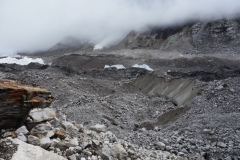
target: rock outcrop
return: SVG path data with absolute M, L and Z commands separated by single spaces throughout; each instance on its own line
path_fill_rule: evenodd
M 17 128 L 21 126 L 25 121 L 31 109 L 36 108 L 44 108 L 48 107 L 51 103 L 53 99 L 50 92 L 47 90 L 39 87 L 35 87 L 22 84 L 9 80 L 0 80 L 0 129 Z

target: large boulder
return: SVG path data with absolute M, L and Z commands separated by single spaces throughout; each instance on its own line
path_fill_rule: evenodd
M 56 116 L 55 109 L 51 108 L 47 108 L 41 109 L 37 108 L 32 110 L 31 110 L 29 114 L 29 115 L 33 120 L 33 122 L 39 122 L 51 120 L 55 118 L 56 118 Z
M 47 160 L 65 160 L 67 159 L 63 157 L 58 155 L 58 154 L 47 151 L 38 146 L 31 145 L 21 141 L 22 140 L 15 139 L 11 139 L 11 140 L 14 144 L 18 144 L 18 146 L 17 151 L 13 154 L 12 159 L 13 160 Z
M 17 128 L 21 126 L 25 121 L 31 109 L 36 108 L 45 108 L 51 105 L 52 99 L 51 93 L 48 90 L 37 87 L 30 86 L 18 83 L 14 81 L 8 80 L 0 80 L 0 129 Z

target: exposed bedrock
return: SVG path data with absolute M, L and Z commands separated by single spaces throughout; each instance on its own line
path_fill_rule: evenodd
M 183 104 L 188 100 L 192 98 L 196 95 L 199 90 L 200 89 L 194 88 L 195 80 L 193 79 L 187 79 L 179 78 L 171 79 L 170 81 L 166 81 L 165 79 L 154 74 L 148 74 L 146 75 L 141 77 L 137 79 L 133 82 L 134 86 L 141 90 L 143 92 L 148 94 L 152 94 L 156 95 L 163 96 L 171 100 L 174 104 L 178 105 L 182 105 Z
M 31 109 L 36 108 L 44 108 L 49 107 L 53 99 L 50 92 L 47 90 L 39 87 L 35 87 L 22 84 L 9 80 L 0 80 L 0 129 L 15 128 L 20 127 L 25 121 Z

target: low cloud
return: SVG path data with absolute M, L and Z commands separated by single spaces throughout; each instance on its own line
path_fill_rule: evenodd
M 186 22 L 192 20 L 204 20 L 224 18 L 230 18 L 234 17 L 240 13 L 240 0 L 151 0 L 68 0 L 0 0 L 0 50 L 10 51 L 31 51 L 44 50 L 48 49 L 66 36 L 73 36 L 79 39 L 88 40 L 96 44 L 101 43 L 115 42 L 120 40 L 126 36 L 131 30 L 143 30 L 150 26 L 163 26 Z

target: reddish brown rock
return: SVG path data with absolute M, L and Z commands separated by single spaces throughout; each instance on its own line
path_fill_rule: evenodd
M 67 135 L 65 131 L 61 130 L 54 133 L 56 134 L 53 136 L 60 138 L 61 139 L 65 139 Z
M 0 129 L 15 128 L 17 128 L 21 126 L 25 121 L 31 109 L 36 108 L 44 108 L 48 107 L 51 103 L 53 99 L 50 92 L 47 90 L 39 87 L 35 87 L 22 84 L 16 82 L 11 80 L 0 80 Z

